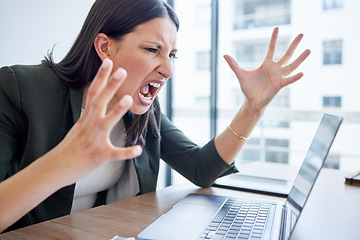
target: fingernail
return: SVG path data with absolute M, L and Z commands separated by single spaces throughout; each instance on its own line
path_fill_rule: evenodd
M 127 74 L 127 72 L 123 67 L 122 69 L 121 67 L 116 70 L 119 71 L 120 71 L 124 73 L 125 74 Z
M 112 62 L 109 58 L 105 58 L 102 64 L 103 65 L 105 66 L 111 63 Z
M 114 77 L 119 79 L 120 78 L 124 76 L 126 76 L 127 72 L 124 70 L 126 69 L 118 68 L 113 74 Z
M 134 155 L 141 155 L 142 151 L 142 150 L 141 146 L 138 145 L 134 146 L 134 147 L 133 151 Z
M 123 99 L 121 99 L 119 104 L 123 107 L 126 107 L 132 104 L 133 99 L 132 98 L 130 95 L 126 95 L 121 98 Z
M 238 65 L 234 58 L 230 56 L 229 55 L 231 64 L 236 65 L 234 66 L 238 66 Z

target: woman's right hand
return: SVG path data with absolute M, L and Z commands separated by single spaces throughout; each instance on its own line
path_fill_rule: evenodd
M 113 65 L 111 60 L 105 59 L 88 91 L 86 102 L 86 109 L 78 121 L 71 129 L 62 141 L 53 149 L 32 163 L 24 169 L 0 183 L 0 197 L 1 201 L 0 208 L 2 215 L 0 219 L 0 233 L 9 226 L 14 223 L 41 202 L 59 189 L 72 184 L 84 177 L 101 165 L 109 161 L 123 160 L 131 159 L 140 155 L 142 152 L 141 146 L 134 146 L 122 148 L 113 146 L 109 137 L 112 129 L 128 110 L 132 104 L 132 99 L 129 95 L 124 97 L 107 112 L 107 108 L 110 100 L 126 78 L 126 71 L 122 69 L 118 69 L 111 77 L 110 75 Z
M 109 102 L 126 78 L 126 70 L 119 68 L 110 76 L 113 65 L 111 59 L 105 59 L 88 90 L 86 100 L 86 108 L 79 120 L 72 128 L 58 146 L 48 153 L 54 161 L 53 164 L 60 170 L 66 170 L 67 177 L 63 179 L 65 185 L 69 185 L 84 177 L 101 165 L 108 161 L 124 160 L 131 159 L 142 154 L 142 149 L 140 146 L 120 147 L 115 147 L 111 142 L 109 137 L 111 131 L 115 125 L 124 115 L 128 111 L 132 104 L 132 98 L 128 95 L 123 97 L 120 101 L 107 112 Z

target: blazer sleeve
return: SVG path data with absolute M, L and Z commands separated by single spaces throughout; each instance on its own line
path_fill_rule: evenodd
M 175 170 L 195 184 L 202 187 L 209 187 L 218 177 L 232 173 L 237 172 L 237 170 L 234 165 L 228 165 L 220 156 L 215 148 L 214 139 L 210 140 L 205 146 L 200 147 L 184 135 L 183 132 L 173 125 L 169 119 L 163 114 L 161 114 L 161 125 L 160 129 L 161 137 L 161 158 L 171 166 Z
M 13 164 L 13 160 L 22 152 L 22 143 L 25 137 L 18 133 L 22 132 L 26 125 L 24 116 L 21 112 L 21 103 L 18 83 L 15 74 L 10 67 L 4 67 L 0 69 L 0 181 L 3 181 L 7 176 L 12 175 L 9 171 L 11 171 L 11 165 Z

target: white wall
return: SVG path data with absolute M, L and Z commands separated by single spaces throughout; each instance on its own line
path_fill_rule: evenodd
M 17 64 L 39 64 L 46 54 L 56 44 L 54 51 L 55 62 L 60 61 L 65 55 L 73 44 L 90 9 L 95 0 L 33 0 L 29 1 L 25 0 L 0 0 L 0 67 Z M 165 186 L 164 165 L 162 163 L 159 178 L 159 188 Z M 165 89 L 161 93 L 160 100 L 164 100 Z
M 1 32 L 0 39 L 0 66 L 18 64 L 38 64 L 52 47 L 56 44 L 54 52 L 55 60 L 58 61 L 67 53 L 80 30 L 90 8 L 95 0 L 63 0 L 59 1 L 53 0 L 33 0 L 29 1 L 19 0 L 0 0 L 0 28 Z

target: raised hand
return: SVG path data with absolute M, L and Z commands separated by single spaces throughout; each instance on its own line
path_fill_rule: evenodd
M 141 154 L 141 147 L 137 146 L 125 147 L 125 148 L 113 146 L 109 137 L 111 131 L 117 122 L 119 121 L 132 105 L 132 98 L 129 96 L 125 96 L 108 111 L 108 105 L 115 93 L 124 81 L 126 77 L 126 71 L 122 69 L 118 69 L 110 76 L 113 64 L 110 59 L 105 59 L 96 76 L 88 90 L 86 100 L 86 105 L 84 113 L 59 145 L 47 154 L 54 156 L 54 164 L 61 167 L 68 169 L 68 178 L 63 180 L 70 184 L 83 177 L 102 164 L 108 161 L 131 159 Z M 62 156 L 60 160 L 58 156 Z
M 261 66 L 255 70 L 246 71 L 239 66 L 233 58 L 227 55 L 224 56 L 230 67 L 236 75 L 239 81 L 242 91 L 245 96 L 247 104 L 250 104 L 251 109 L 255 111 L 263 111 L 265 108 L 282 88 L 300 79 L 303 75 L 303 73 L 298 73 L 292 76 L 288 76 L 299 67 L 302 62 L 309 56 L 310 50 L 306 50 L 295 60 L 291 64 L 286 65 L 292 56 L 303 36 L 303 34 L 299 34 L 294 40 L 282 58 L 277 62 L 273 61 L 279 29 L 275 28 L 272 35 L 268 51 L 265 59 Z
M 135 146 L 123 148 L 116 147 L 111 144 L 109 136 L 111 131 L 114 126 L 128 110 L 132 104 L 132 98 L 128 96 L 124 97 L 108 111 L 108 106 L 111 99 L 126 77 L 126 72 L 120 68 L 109 78 L 113 65 L 111 60 L 105 59 L 89 89 L 86 101 L 86 108 L 79 120 L 71 129 L 66 136 L 55 148 L 36 160 L 24 169 L 0 183 L 0 200 L 1 198 L 0 211 L 4 217 L 0 217 L 0 232 L 15 222 L 49 196 L 59 189 L 66 186 L 74 183 L 87 175 L 101 165 L 109 161 L 130 159 L 139 156 L 142 151 L 141 146 Z

